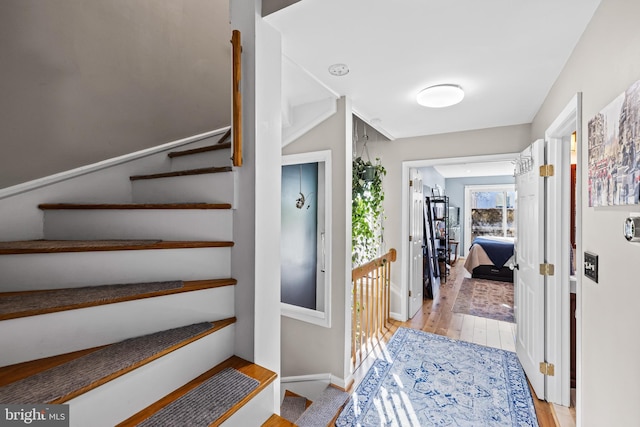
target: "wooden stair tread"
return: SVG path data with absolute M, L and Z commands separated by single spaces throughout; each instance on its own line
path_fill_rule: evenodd
M 266 422 L 262 424 L 262 427 L 294 427 L 297 425 L 276 414 L 273 414 Z
M 230 417 L 238 410 L 276 379 L 276 373 L 260 366 L 247 361 L 237 356 L 233 356 L 225 361 L 154 403 L 121 423 L 117 426 L 134 426 L 146 419 L 164 407 L 170 404 L 191 390 L 197 387 L 216 374 L 226 368 L 233 368 L 246 375 L 260 381 L 258 387 L 228 411 L 214 423 L 211 425 L 215 426 L 219 425 Z
M 130 177 L 130 181 L 140 180 L 161 178 L 174 177 L 196 175 L 218 173 L 230 172 L 234 169 L 230 166 L 226 166 L 224 167 L 211 167 L 194 169 L 160 173 L 155 174 L 143 175 L 135 175 Z
M 0 321 L 5 320 L 38 315 L 98 306 L 155 297 L 195 291 L 233 285 L 237 284 L 237 280 L 229 278 L 230 279 L 216 279 L 206 280 L 184 281 L 182 287 L 138 294 L 118 297 L 96 301 L 60 305 L 53 307 L 23 310 L 10 313 L 0 313 Z M 68 289 L 58 289 L 54 290 L 43 290 L 19 292 L 8 292 L 0 293 L 0 302 L 5 298 L 21 295 L 28 295 L 39 296 L 46 298 L 57 292 L 68 291 Z M 78 288 L 81 293 L 85 288 Z
M 124 203 L 110 204 L 106 203 L 94 204 L 70 203 L 46 203 L 38 205 L 41 210 L 199 210 L 209 210 L 230 209 L 233 207 L 228 203 L 140 203 Z
M 14 382 L 25 379 L 50 369 L 73 361 L 109 346 L 107 345 L 74 352 L 16 364 L 0 368 L 0 387 L 5 386 Z M 134 364 L 122 370 L 106 375 L 99 380 L 92 383 L 89 387 L 85 387 L 67 395 L 58 401 L 46 403 L 62 403 L 87 392 L 124 375 L 159 358 L 215 332 L 220 330 L 236 322 L 236 317 L 211 322 L 212 328 L 198 334 Z
M 173 241 L 151 240 L 35 240 L 21 241 L 0 242 L 0 255 L 17 254 L 53 253 L 76 252 L 113 251 L 167 249 L 198 248 L 227 247 L 231 247 L 235 243 L 228 241 Z
M 231 143 L 229 142 L 227 143 L 216 143 L 218 144 L 203 147 L 192 149 L 180 151 L 176 151 L 168 153 L 168 157 L 172 158 L 208 152 L 215 151 L 223 149 L 231 149 Z
M 182 156 L 223 149 L 227 148 L 231 148 L 231 142 L 225 143 L 223 142 L 231 137 L 231 128 L 229 128 L 218 140 L 215 144 L 210 146 L 192 149 L 185 150 L 175 151 L 168 153 L 168 157 L 172 158 Z

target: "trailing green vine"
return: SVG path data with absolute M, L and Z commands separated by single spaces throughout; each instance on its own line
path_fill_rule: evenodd
M 381 246 L 383 229 L 383 210 L 384 192 L 382 188 L 382 179 L 386 172 L 385 168 L 380 163 L 378 158 L 374 164 L 369 161 L 365 161 L 360 157 L 353 159 L 352 174 L 352 266 L 359 266 L 377 257 Z

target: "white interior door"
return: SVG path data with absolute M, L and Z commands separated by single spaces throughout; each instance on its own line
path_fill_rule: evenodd
M 423 250 L 424 204 L 423 187 L 422 180 L 419 173 L 415 168 L 410 170 L 411 183 L 409 191 L 410 195 L 409 224 L 410 224 L 409 255 L 410 268 L 409 281 L 409 317 L 413 317 L 417 311 L 421 309 L 423 301 Z
M 517 225 L 515 247 L 517 264 L 518 268 L 515 272 L 514 282 L 515 304 L 515 314 L 517 327 L 516 340 L 517 355 L 538 398 L 545 399 L 545 378 L 540 369 L 540 363 L 545 361 L 545 286 L 544 277 L 540 273 L 540 264 L 544 262 L 544 179 L 540 177 L 539 168 L 544 162 L 544 140 L 538 140 L 522 152 L 521 158 L 516 165 L 517 217 Z

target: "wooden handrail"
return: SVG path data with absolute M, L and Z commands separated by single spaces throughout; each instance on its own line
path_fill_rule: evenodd
M 241 35 L 239 30 L 233 30 L 232 35 L 232 60 L 233 64 L 232 77 L 232 148 L 233 146 L 232 162 L 233 166 L 242 166 L 243 159 L 242 156 L 242 101 L 240 88 L 241 74 L 241 55 L 242 51 L 241 40 Z
M 376 343 L 388 330 L 388 323 L 390 316 L 390 287 L 391 263 L 395 261 L 397 254 L 395 249 L 390 249 L 390 251 L 382 256 L 352 270 L 352 344 L 351 354 L 354 367 L 359 365 L 367 354 L 373 349 Z
M 382 265 L 388 262 L 396 262 L 397 253 L 395 249 L 390 249 L 390 251 L 382 256 L 371 261 L 356 268 L 352 270 L 352 281 L 365 276 Z

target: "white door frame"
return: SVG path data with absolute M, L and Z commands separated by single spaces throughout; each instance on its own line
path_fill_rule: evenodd
M 555 376 L 547 378 L 547 401 L 566 406 L 570 406 L 570 303 L 569 258 L 568 248 L 558 253 L 548 253 L 549 262 L 555 264 L 555 275 L 549 277 L 551 285 L 548 289 L 546 301 L 548 327 L 546 340 L 547 360 L 555 365 Z M 568 242 L 570 208 L 568 195 L 570 182 L 569 173 L 570 163 L 569 148 L 571 132 L 576 131 L 577 162 L 576 171 L 576 199 L 578 203 L 582 200 L 582 129 L 581 93 L 577 93 L 544 133 L 546 141 L 554 140 L 563 145 L 564 154 L 556 153 L 555 158 L 549 160 L 562 162 L 562 175 L 556 178 L 561 180 L 564 194 L 562 206 L 555 212 L 561 216 L 563 223 L 558 225 L 563 235 L 562 240 Z M 581 231 L 582 211 L 578 205 L 576 211 L 576 329 L 576 406 L 577 426 L 581 426 L 581 402 L 582 398 L 581 381 L 581 323 L 580 319 L 581 307 L 581 278 L 580 269 L 582 265 L 582 235 Z
M 465 195 L 464 216 L 465 220 L 464 225 L 464 242 L 460 242 L 463 244 L 463 250 L 462 255 L 466 256 L 471 245 L 471 193 L 475 191 L 485 191 L 489 192 L 506 191 L 511 191 L 515 192 L 515 183 L 513 184 L 481 184 L 465 185 Z M 506 218 L 504 218 L 505 222 Z
M 409 205 L 409 189 L 408 182 L 410 178 L 410 168 L 417 168 L 435 166 L 448 164 L 469 163 L 512 160 L 518 157 L 519 153 L 500 154 L 447 158 L 406 161 L 402 162 L 402 172 L 401 185 L 402 197 L 401 204 L 402 208 L 401 229 L 401 244 L 398 251 L 402 260 L 406 260 L 400 265 L 401 271 L 401 276 L 400 299 L 399 304 L 401 312 L 397 314 L 396 320 L 404 321 L 408 320 L 409 302 L 408 294 L 409 272 L 409 226 L 410 228 L 408 207 Z

